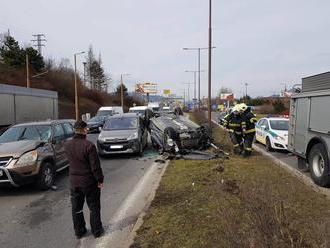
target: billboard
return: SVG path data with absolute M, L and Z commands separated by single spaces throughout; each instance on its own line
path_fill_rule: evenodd
M 169 89 L 164 89 L 163 92 L 164 95 L 168 95 L 171 94 L 171 90 Z
M 142 83 L 136 84 L 135 88 L 135 92 L 145 94 L 157 94 L 158 90 L 157 92 L 157 85 L 156 83 L 146 82 L 144 83 Z
M 223 93 L 221 94 L 220 95 L 220 99 L 222 100 L 226 100 L 230 101 L 234 100 L 234 94 L 232 93 Z

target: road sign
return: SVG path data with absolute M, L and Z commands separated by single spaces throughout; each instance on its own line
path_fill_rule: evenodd
M 171 90 L 169 89 L 164 89 L 163 92 L 164 95 L 168 95 L 171 94 Z

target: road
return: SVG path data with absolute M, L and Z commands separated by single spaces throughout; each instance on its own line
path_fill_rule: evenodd
M 275 151 L 270 153 L 272 154 L 272 155 L 283 162 L 284 162 L 292 167 L 296 169 L 298 169 L 297 165 L 298 165 L 296 156 L 292 155 L 292 154 L 285 151 Z M 212 113 L 212 120 L 216 122 L 218 121 L 217 118 L 217 114 L 219 113 L 213 112 Z M 265 146 L 261 144 L 254 144 L 257 146 L 262 149 L 266 151 Z
M 0 247 L 20 248 L 25 247 L 42 248 L 47 247 L 58 248 L 56 247 L 64 248 L 81 247 L 81 241 L 75 239 L 72 226 L 71 213 L 71 207 L 69 193 L 69 188 L 68 171 L 66 170 L 58 174 L 57 181 L 58 190 L 54 191 L 41 192 L 30 186 L 19 188 L 0 188 Z M 102 190 L 102 220 L 106 230 L 109 221 L 124 200 L 134 188 L 140 179 L 152 164 L 157 154 L 154 151 L 146 149 L 144 157 L 140 158 L 130 156 L 101 159 L 102 168 L 105 176 L 104 187 Z M 89 231 L 88 238 L 83 241 L 85 247 L 93 247 L 94 239 Z M 90 229 L 88 212 L 85 206 L 85 215 L 88 229 Z M 97 134 L 89 134 L 88 139 L 95 142 L 97 138 Z

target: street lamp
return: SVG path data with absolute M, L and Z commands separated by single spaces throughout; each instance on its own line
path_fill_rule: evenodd
M 200 96 L 200 89 L 201 79 L 200 74 L 201 70 L 200 72 L 201 62 L 201 50 L 207 50 L 210 48 L 206 47 L 190 48 L 185 47 L 184 49 L 183 47 L 183 50 L 188 51 L 198 51 L 198 73 L 199 71 L 198 78 L 198 96 L 199 108 L 200 110 L 200 105 L 201 101 Z M 217 47 L 212 47 L 212 49 L 216 48 Z
M 78 96 L 78 92 L 77 75 L 76 60 L 76 56 L 79 55 L 86 53 L 83 50 L 82 52 L 76 53 L 74 55 L 74 75 L 75 91 L 75 114 L 76 120 L 79 120 L 79 107 Z
M 199 76 L 201 72 L 205 72 L 202 70 L 203 71 L 198 70 L 200 71 L 193 70 L 189 71 L 189 70 L 184 71 L 187 73 L 193 73 L 194 75 L 194 101 L 198 100 L 197 99 L 196 92 L 196 74 L 199 73 Z
M 128 76 L 132 74 L 121 74 L 121 105 L 123 109 L 124 107 L 124 99 L 123 84 L 123 76 Z
M 248 97 L 248 88 L 249 84 L 247 83 L 245 83 L 245 103 L 247 103 Z
M 211 128 L 211 94 L 212 76 L 212 35 L 212 0 L 209 0 L 209 38 L 208 55 L 209 53 L 208 60 L 208 118 L 209 128 Z

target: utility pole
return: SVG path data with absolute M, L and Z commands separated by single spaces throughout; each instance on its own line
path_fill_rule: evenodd
M 194 83 L 185 83 L 183 84 L 188 85 L 187 99 L 187 103 L 189 103 L 190 97 L 190 85 Z
M 250 84 L 246 83 L 245 84 L 245 103 L 247 103 L 248 95 L 248 85 Z
M 212 75 L 212 0 L 209 0 L 209 48 L 208 53 L 209 51 L 208 62 L 209 62 L 208 65 L 208 118 L 209 128 L 211 128 L 211 123 L 212 125 L 211 118 L 211 95 Z
M 34 46 L 35 48 L 36 46 L 39 54 L 40 55 L 42 56 L 42 47 L 43 47 L 46 45 L 42 43 L 47 41 L 45 38 L 44 40 L 45 36 L 44 34 L 36 34 L 34 35 L 32 36 L 36 38 L 34 40 L 30 40 L 34 43 L 37 43 Z
M 128 76 L 131 74 L 121 74 L 121 105 L 123 109 L 124 107 L 124 97 L 123 82 L 123 76 Z
M 27 53 L 26 54 L 26 82 L 27 86 L 25 87 L 30 88 L 31 86 L 31 84 L 29 74 L 29 57 Z
M 84 70 L 83 75 L 83 81 L 85 86 L 87 87 L 86 76 L 86 68 L 87 62 L 83 62 L 83 66 Z
M 74 56 L 74 80 L 75 96 L 75 116 L 76 120 L 79 120 L 79 107 L 78 94 L 78 90 L 77 75 L 76 60 L 76 56 L 82 54 L 86 52 L 78 52 L 80 53 L 75 53 Z

